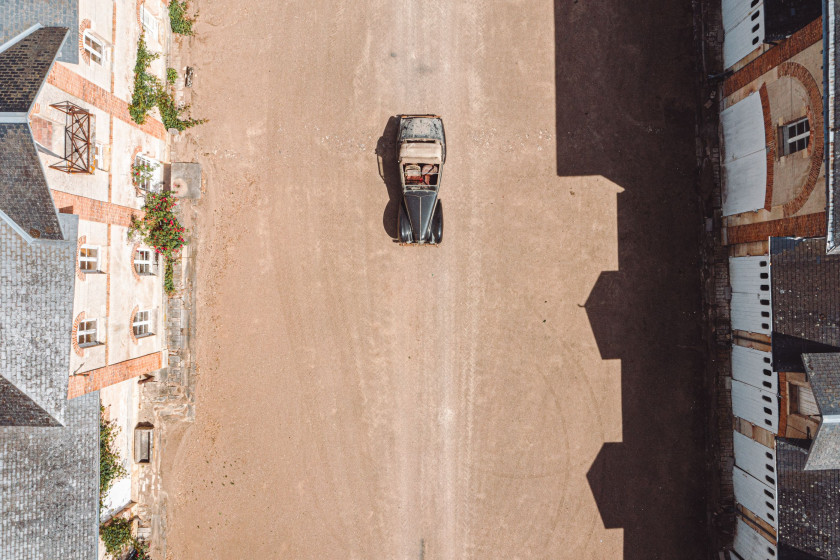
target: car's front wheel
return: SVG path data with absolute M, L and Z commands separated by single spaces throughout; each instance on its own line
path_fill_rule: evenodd
M 430 235 L 432 243 L 441 243 L 443 235 L 443 218 L 442 201 L 438 201 L 432 219 L 430 227 Z
M 398 231 L 399 241 L 402 243 L 411 243 L 413 239 L 410 221 L 406 213 L 404 204 L 401 202 L 399 210 L 398 225 Z

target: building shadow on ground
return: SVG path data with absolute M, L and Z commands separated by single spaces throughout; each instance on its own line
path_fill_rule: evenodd
M 383 226 L 387 234 L 395 240 L 397 239 L 397 223 L 399 207 L 402 201 L 402 193 L 398 163 L 396 157 L 396 141 L 399 118 L 391 115 L 382 134 L 377 143 L 376 150 L 379 173 L 386 187 L 389 199 L 383 214 Z
M 617 196 L 618 271 L 603 271 L 584 305 L 603 360 L 621 359 L 622 441 L 605 444 L 586 475 L 605 527 L 624 529 L 624 560 L 682 559 L 707 558 L 704 447 L 705 411 L 701 333 L 699 251 L 701 217 L 697 189 L 695 146 L 696 75 L 692 60 L 692 4 L 667 0 L 555 0 L 555 29 L 557 174 L 561 176 L 602 175 L 623 189 Z

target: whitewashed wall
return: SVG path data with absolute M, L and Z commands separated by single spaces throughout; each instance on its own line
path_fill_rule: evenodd
M 739 381 L 733 380 L 731 389 L 733 414 L 767 430 L 776 433 L 778 429 L 778 417 L 779 405 L 777 395 L 757 388 Z
M 733 471 L 734 494 L 737 502 L 777 530 L 777 516 L 776 493 L 760 482 L 736 466 Z
M 766 144 L 763 113 L 759 93 L 754 93 L 722 111 L 720 117 L 723 136 L 723 215 L 729 215 L 764 208 L 767 175 Z
M 738 518 L 737 522 L 734 543 L 734 550 L 745 560 L 776 560 L 777 556 L 777 551 L 776 546 L 772 544 L 755 530 L 742 520 Z
M 732 378 L 752 386 L 774 393 L 778 393 L 778 374 L 772 371 L 772 353 L 737 345 L 733 345 L 731 354 Z

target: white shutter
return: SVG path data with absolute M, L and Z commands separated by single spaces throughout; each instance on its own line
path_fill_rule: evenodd
M 730 215 L 763 208 L 765 200 L 767 172 L 764 118 L 759 93 L 754 93 L 722 111 L 720 116 L 723 140 L 723 215 Z
M 775 451 L 744 435 L 739 432 L 733 432 L 734 455 L 736 466 L 749 474 L 764 484 L 775 493 L 777 489 L 776 458 Z
M 730 258 L 729 264 L 730 272 L 730 281 L 733 291 L 730 308 L 732 329 L 771 335 L 772 322 L 769 269 L 769 257 L 761 257 L 742 257 Z
M 777 518 L 776 493 L 747 473 L 736 466 L 733 470 L 733 481 L 735 498 L 737 502 L 776 529 L 777 525 Z
M 771 353 L 741 346 L 733 345 L 731 358 L 732 368 L 732 378 L 757 388 L 774 393 L 778 392 L 778 374 L 772 371 L 772 357 Z
M 777 395 L 754 387 L 733 379 L 731 392 L 733 415 L 748 421 L 773 433 L 777 433 L 778 429 L 779 404 Z
M 737 520 L 734 544 L 734 549 L 737 554 L 745 560 L 777 560 L 777 548 L 740 518 Z
M 764 11 L 763 2 L 754 0 L 724 0 L 722 5 L 724 30 L 724 68 L 729 68 L 756 49 L 760 47 L 765 38 Z

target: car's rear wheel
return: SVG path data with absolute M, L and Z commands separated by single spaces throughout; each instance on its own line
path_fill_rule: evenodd
M 430 235 L 432 243 L 441 243 L 443 236 L 443 218 L 442 201 L 438 201 L 432 219 L 430 227 Z
M 402 202 L 399 209 L 398 226 L 398 231 L 399 241 L 402 243 L 410 243 L 413 241 L 410 221 L 406 213 L 404 204 Z

